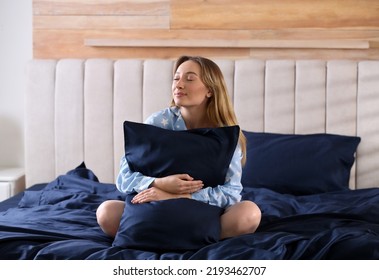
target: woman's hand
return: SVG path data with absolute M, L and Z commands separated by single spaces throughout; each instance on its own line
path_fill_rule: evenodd
M 190 198 L 190 194 L 175 194 L 169 193 L 155 187 L 151 187 L 151 188 L 145 190 L 135 195 L 131 202 L 135 204 L 139 203 L 143 203 L 162 200 L 177 198 Z
M 156 178 L 149 189 L 144 190 L 139 193 L 132 199 L 131 203 L 142 203 L 161 200 L 177 198 L 191 198 L 191 194 L 201 189 L 204 185 L 201 180 L 195 180 L 187 174 L 177 174 L 161 178 Z
M 172 194 L 190 194 L 195 192 L 201 189 L 204 185 L 201 180 L 196 180 L 187 174 L 175 174 L 177 175 L 172 175 L 161 178 L 156 178 L 151 186 Z

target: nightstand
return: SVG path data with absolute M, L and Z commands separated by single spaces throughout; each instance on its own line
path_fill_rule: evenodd
M 25 178 L 24 169 L 22 168 L 10 168 L 0 167 L 0 201 L 2 201 L 20 192 L 25 190 Z

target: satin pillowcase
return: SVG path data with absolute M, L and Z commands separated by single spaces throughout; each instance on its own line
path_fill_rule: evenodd
M 306 195 L 348 189 L 349 187 L 350 172 L 355 160 L 355 153 L 360 142 L 360 137 L 329 134 L 311 134 L 305 135 L 285 134 L 252 132 L 244 131 L 247 141 L 247 162 L 243 169 L 242 178 L 242 185 L 250 187 L 256 187 L 267 188 L 277 192 L 298 195 Z
M 125 248 L 158 251 L 156 252 L 173 251 L 179 251 L 196 250 L 202 247 L 209 245 L 218 241 L 220 237 L 221 231 L 220 217 L 224 211 L 222 208 L 194 200 L 185 198 L 165 200 L 139 204 L 132 204 L 131 201 L 133 195 L 129 195 L 125 202 L 125 206 L 118 232 L 115 237 L 113 245 Z
M 147 176 L 156 177 L 164 177 L 169 175 L 187 173 L 195 179 L 203 181 L 204 185 L 214 187 L 218 185 L 224 184 L 226 174 L 235 150 L 239 137 L 239 126 L 233 126 L 214 128 L 197 129 L 178 131 L 169 130 L 146 124 L 124 121 L 124 140 L 125 156 L 129 165 L 130 170 L 139 172 Z

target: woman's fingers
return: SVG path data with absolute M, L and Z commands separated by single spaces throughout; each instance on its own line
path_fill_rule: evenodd
M 182 183 L 184 184 L 180 187 L 180 191 L 182 194 L 189 193 L 193 193 L 199 190 L 205 186 L 201 180 L 196 180 L 194 181 L 188 181 Z
M 135 195 L 131 201 L 133 203 L 141 203 L 148 202 L 149 196 L 148 190 L 145 190 Z

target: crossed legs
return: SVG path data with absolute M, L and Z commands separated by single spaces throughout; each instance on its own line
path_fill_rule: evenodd
M 261 219 L 261 212 L 258 206 L 254 203 L 250 201 L 242 201 L 227 208 L 221 218 L 221 239 L 249 233 L 254 233 L 258 227 Z M 108 235 L 112 237 L 116 236 L 124 209 L 125 204 L 123 201 L 113 200 L 109 200 L 102 203 L 98 208 L 96 213 L 98 222 L 102 230 Z

